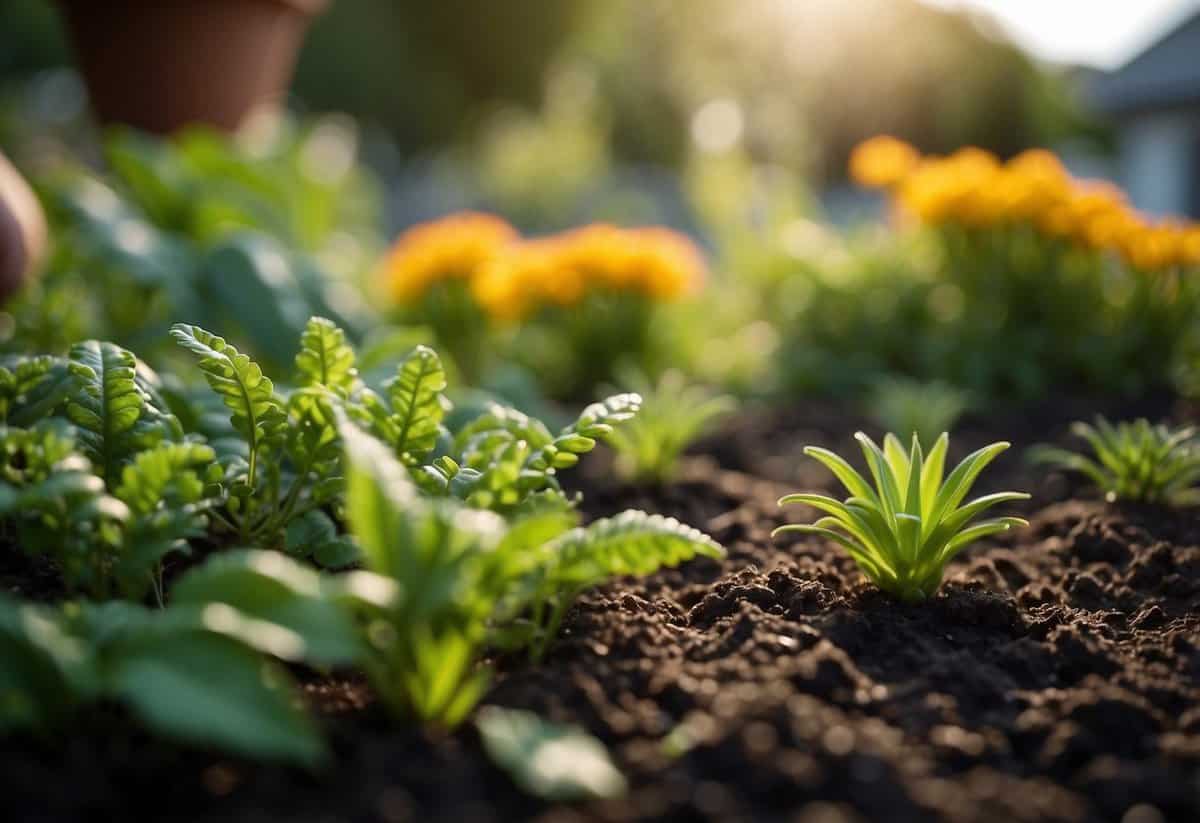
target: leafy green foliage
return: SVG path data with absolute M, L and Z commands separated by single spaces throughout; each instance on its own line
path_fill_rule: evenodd
M 114 344 L 92 340 L 79 343 L 72 347 L 69 360 L 77 367 L 73 373 L 82 377 L 82 386 L 66 401 L 66 417 L 76 426 L 80 446 L 92 461 L 99 476 L 106 479 L 116 478 L 135 452 L 148 448 L 165 439 L 176 440 L 182 438 L 182 430 L 177 419 L 154 402 L 154 398 L 139 384 L 136 358 L 132 353 Z
M 377 395 L 369 391 L 360 396 L 357 417 L 368 425 L 373 432 L 389 445 L 406 465 L 415 466 L 425 459 L 433 449 L 439 436 L 447 405 L 442 393 L 447 385 L 444 368 L 436 352 L 425 346 L 417 346 L 400 363 L 397 375 L 385 384 L 386 403 Z
M 479 711 L 476 722 L 485 750 L 492 759 L 509 773 L 520 787 L 532 795 L 554 802 L 566 802 L 594 798 L 610 798 L 624 795 L 628 783 L 612 762 L 603 744 L 577 727 L 553 724 L 528 711 L 488 706 Z
M 286 671 L 260 656 L 258 637 L 271 632 L 273 624 L 252 620 L 221 604 L 153 610 L 125 602 L 66 604 L 56 607 L 17 603 L 0 594 L 0 648 L 6 661 L 0 676 L 0 732 L 66 725 L 80 707 L 101 700 L 118 700 L 149 728 L 170 737 L 203 746 L 217 746 L 250 755 L 313 765 L 323 756 L 324 748 L 310 720 L 296 704 Z
M 90 369 L 64 358 L 40 355 L 33 357 L 9 357 L 5 366 L 0 368 L 0 405 L 3 409 L 5 423 L 21 427 L 29 427 L 52 415 L 80 390 L 86 380 L 95 378 Z
M 257 629 L 255 647 L 283 660 L 335 665 L 354 662 L 360 655 L 359 635 L 348 613 L 339 605 L 337 585 L 311 569 L 277 552 L 254 550 L 233 550 L 214 555 L 205 564 L 190 571 L 178 580 L 171 589 L 172 610 L 190 606 L 209 612 L 208 625 L 232 619 L 211 608 L 214 603 L 234 608 L 242 624 Z
M 235 430 L 246 440 L 248 451 L 245 485 L 254 489 L 260 453 L 280 445 L 285 437 L 287 418 L 275 394 L 273 384 L 257 364 L 223 339 L 196 326 L 177 324 L 171 328 L 172 338 L 199 358 L 199 365 L 212 390 L 220 396 L 231 413 L 231 422 Z
M 9 345 L 36 351 L 64 351 L 74 342 L 88 338 L 112 340 L 157 363 L 166 349 L 166 331 L 174 321 L 193 322 L 243 343 L 242 348 L 272 370 L 285 368 L 294 353 L 293 343 L 311 314 L 327 316 L 354 333 L 369 324 L 371 308 L 347 282 L 372 263 L 380 247 L 371 181 L 355 163 L 355 132 L 337 118 L 312 120 L 238 138 L 195 127 L 163 139 L 119 129 L 106 133 L 104 173 L 87 161 L 59 163 L 35 182 L 47 211 L 55 244 L 42 278 L 8 307 L 18 330 Z
M 633 392 L 615 395 L 586 407 L 575 422 L 562 429 L 555 437 L 542 422 L 509 408 L 493 405 L 457 433 L 454 442 L 455 458 L 426 468 L 426 474 L 435 478 L 434 485 L 474 506 L 508 514 L 516 513 L 535 495 L 552 495 L 561 498 L 561 488 L 556 477 L 557 471 L 575 466 L 581 455 L 591 451 L 599 440 L 610 436 L 617 425 L 632 419 L 641 408 L 641 397 Z
M 325 569 L 340 569 L 356 563 L 360 558 L 359 547 L 350 535 L 338 534 L 336 524 L 323 510 L 315 509 L 293 519 L 287 526 L 285 538 L 285 550 L 290 554 L 308 558 Z
M 0 516 L 9 522 L 15 542 L 27 553 L 45 555 L 55 559 L 69 588 L 82 588 L 105 597 L 116 587 L 123 543 L 123 526 L 131 516 L 126 504 L 107 494 L 102 480 L 93 474 L 89 460 L 76 452 L 73 435 L 60 421 L 46 420 L 31 429 L 0 428 L 0 451 L 4 463 L 0 469 Z
M 465 510 L 451 500 L 423 500 L 403 467 L 384 444 L 347 423 L 341 427 L 347 462 L 347 515 L 350 528 L 361 544 L 366 568 L 397 582 L 402 596 L 389 608 L 371 610 L 366 631 L 372 654 L 366 658 L 366 669 L 377 689 L 393 710 L 450 727 L 462 720 L 482 694 L 487 676 L 475 666 L 487 631 L 486 622 L 504 591 L 503 556 L 494 550 L 504 531 L 503 521 L 493 513 Z
M 51 370 L 59 360 L 47 355 L 29 357 L 19 356 L 6 358 L 0 369 L 0 422 L 8 423 L 10 413 L 14 407 L 20 404 L 28 394 L 48 379 Z
M 323 387 L 345 399 L 355 387 L 357 374 L 355 352 L 346 339 L 345 332 L 330 320 L 320 317 L 311 317 L 301 337 L 299 353 L 295 357 L 297 384 L 302 387 Z
M 689 385 L 683 373 L 676 370 L 668 370 L 655 382 L 640 374 L 629 375 L 624 382 L 627 387 L 637 392 L 643 399 L 640 410 L 634 418 L 608 435 L 607 442 L 617 451 L 616 468 L 621 477 L 638 482 L 665 483 L 675 475 L 681 455 L 693 442 L 710 431 L 736 407 L 733 397 L 714 394 L 703 386 Z
M 941 583 L 947 562 L 974 541 L 1027 522 L 1017 517 L 998 517 L 970 525 L 975 518 L 994 505 L 1008 501 L 1028 499 L 1028 493 L 1004 492 L 982 496 L 959 506 L 983 468 L 1010 445 L 1000 441 L 970 454 L 942 481 L 949 437 L 941 435 L 926 457 L 915 434 L 907 455 L 896 436 L 888 434 L 882 450 L 862 432 L 856 434 L 874 482 L 874 488 L 839 455 L 819 447 L 805 447 L 805 452 L 828 467 L 851 495 L 843 502 L 821 494 L 791 494 L 780 499 L 780 505 L 804 503 L 828 514 L 811 525 L 792 524 L 779 527 L 774 533 L 795 532 L 819 534 L 837 542 L 846 549 L 866 576 L 882 589 L 906 601 L 920 601 L 934 594 Z
M 86 644 L 69 632 L 61 615 L 46 607 L 16 602 L 0 592 L 0 655 L 6 663 L 0 669 L 0 733 L 23 728 L 40 729 L 62 723 L 76 705 L 98 691 L 98 677 Z
M 1094 426 L 1078 421 L 1071 426 L 1072 433 L 1087 443 L 1092 453 L 1091 457 L 1061 448 L 1043 446 L 1030 450 L 1033 460 L 1085 475 L 1111 502 L 1118 499 L 1167 504 L 1193 504 L 1200 501 L 1200 491 L 1195 486 L 1200 477 L 1200 454 L 1193 427 L 1171 429 L 1164 425 L 1153 425 L 1146 419 L 1113 424 L 1098 415 Z
M 699 556 L 719 559 L 725 555 L 722 547 L 705 534 L 674 519 L 635 510 L 627 510 L 614 517 L 597 520 L 584 527 L 575 528 L 546 541 L 519 541 L 528 566 L 528 576 L 522 583 L 523 596 L 527 602 L 531 620 L 516 620 L 506 633 L 509 644 L 515 638 L 521 638 L 521 645 L 528 644 L 532 658 L 540 659 L 557 634 L 562 618 L 580 593 L 616 577 L 650 575 L 661 568 L 675 566 Z
M 886 377 L 876 382 L 868 394 L 867 411 L 885 431 L 898 432 L 900 437 L 909 437 L 915 433 L 922 442 L 934 442 L 940 433 L 951 431 L 958 420 L 971 406 L 970 393 L 940 380 L 924 381 L 899 377 Z
M 346 420 L 340 427 L 347 460 L 347 519 L 361 546 L 366 567 L 381 579 L 392 581 L 401 595 L 383 605 L 364 606 L 369 652 L 364 665 L 374 684 L 393 709 L 439 725 L 453 726 L 462 720 L 482 695 L 488 674 L 479 661 L 487 642 L 510 648 L 526 647 L 538 657 L 553 638 L 563 614 L 580 592 L 617 574 L 646 574 L 697 555 L 721 556 L 722 550 L 710 538 L 670 520 L 633 512 L 572 531 L 573 517 L 565 508 L 552 505 L 529 511 L 511 526 L 494 512 L 470 508 L 455 499 L 424 496 L 388 447 Z M 572 428 L 574 436 L 606 426 L 604 406 L 585 414 Z
M 287 545 L 286 529 L 293 520 L 335 502 L 343 490 L 335 414 L 357 384 L 353 350 L 345 343 L 344 333 L 329 321 L 313 317 L 307 326 L 296 361 L 299 387 L 284 401 L 259 365 L 220 338 L 194 326 L 177 326 L 171 331 L 179 343 L 200 357 L 200 366 L 209 384 L 228 409 L 233 430 L 245 443 L 245 457 L 230 453 L 223 461 L 223 484 L 227 493 L 226 508 L 219 520 L 243 542 L 257 542 L 276 549 Z
M 208 513 L 215 501 L 207 494 L 205 477 L 215 466 L 215 452 L 207 445 L 191 442 L 176 443 L 164 442 L 151 449 L 138 453 L 132 462 L 124 467 L 119 485 L 113 490 L 113 495 L 127 506 L 130 514 L 124 533 L 123 548 L 117 570 L 117 577 L 125 582 L 125 590 L 137 592 L 140 587 L 130 583 L 149 579 L 162 602 L 161 560 L 172 552 L 186 553 L 190 551 L 188 539 L 202 537 L 208 532 Z

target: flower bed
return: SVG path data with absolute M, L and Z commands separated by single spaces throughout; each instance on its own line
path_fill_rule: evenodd
M 1200 810 L 1192 781 L 1197 767 L 1200 562 L 1191 515 L 1103 503 L 1059 477 L 1029 470 L 1015 455 L 1000 458 L 993 485 L 1023 485 L 1051 504 L 1029 503 L 1031 527 L 991 540 L 952 563 L 947 586 L 926 605 L 900 605 L 865 584 L 851 561 L 820 538 L 772 542 L 767 535 L 783 520 L 774 499 L 797 482 L 834 490 L 832 480 L 795 463 L 766 476 L 716 469 L 707 457 L 689 463 L 680 480 L 658 491 L 613 484 L 599 462 L 586 471 L 588 514 L 601 517 L 633 505 L 659 511 L 706 528 L 731 552 L 722 562 L 704 560 L 636 582 L 618 582 L 582 599 L 564 624 L 560 641 L 540 666 L 508 658 L 485 701 L 581 724 L 609 746 L 632 784 L 629 796 L 584 807 L 583 813 L 609 819 L 758 818 L 802 812 L 852 819 L 927 820 L 1085 820 L 1118 818 L 1138 803 L 1150 804 L 1167 819 L 1188 819 Z M 328 728 L 337 757 L 330 770 L 315 776 L 213 754 L 186 752 L 133 734 L 120 714 L 102 714 L 68 747 L 25 739 L 7 742 L 0 758 L 9 808 L 51 810 L 51 816 L 164 814 L 185 819 L 322 819 L 360 815 L 382 819 L 501 820 L 543 814 L 547 806 L 520 793 L 487 758 L 474 731 L 443 738 L 392 728 L 369 688 L 356 677 L 307 675 L 303 693 Z M 816 412 L 739 418 L 730 429 L 759 432 L 770 453 L 736 446 L 744 465 L 759 465 L 800 442 L 846 448 L 854 420 Z M 73 792 L 48 795 L 38 788 L 51 779 L 72 780 Z M 1073 413 L 1049 409 L 1042 420 L 1061 429 Z M 968 425 L 972 444 L 994 434 Z M 724 462 L 732 457 L 718 439 L 713 442 Z
M 1144 224 L 1115 193 L 1078 183 L 1041 152 L 1002 163 L 977 151 L 926 159 L 896 141 L 877 142 L 856 156 L 855 174 L 892 190 L 904 209 L 899 232 L 864 249 L 825 235 L 808 263 L 731 225 L 708 262 L 693 241 L 666 228 L 596 225 L 527 238 L 495 216 L 465 213 L 408 231 L 378 263 L 362 208 L 371 188 L 348 163 L 313 177 L 312 158 L 345 157 L 344 134 L 317 126 L 247 155 L 201 133 L 165 145 L 124 134 L 108 145 L 116 180 L 69 174 L 45 187 L 59 242 L 46 278 L 12 306 L 0 381 L 0 790 L 14 819 L 475 820 L 543 819 L 1186 820 L 1200 815 L 1200 537 L 1191 512 L 1200 460 L 1185 392 L 1196 323 L 1194 227 Z

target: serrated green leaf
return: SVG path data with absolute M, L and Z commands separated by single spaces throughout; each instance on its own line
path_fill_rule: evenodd
M 628 509 L 615 517 L 598 520 L 584 527 L 574 529 L 546 545 L 544 550 L 549 570 L 547 577 L 553 584 L 566 587 L 587 587 L 616 576 L 629 575 L 648 575 L 663 567 L 674 566 L 698 556 L 704 556 L 716 559 L 724 557 L 724 549 L 709 536 L 672 518 Z
M 254 486 L 260 451 L 280 445 L 286 435 L 287 417 L 276 398 L 271 380 L 265 376 L 259 366 L 223 339 L 195 326 L 177 323 L 170 332 L 176 341 L 199 358 L 199 365 L 210 387 L 219 395 L 230 412 L 233 428 L 246 440 L 248 447 L 248 482 Z
M 92 461 L 98 474 L 112 485 L 116 483 L 122 467 L 130 461 L 135 453 L 168 439 L 177 439 L 180 432 L 178 421 L 164 408 L 155 403 L 156 399 L 139 384 L 137 360 L 132 353 L 112 343 L 91 340 L 75 344 L 70 351 L 70 360 L 77 368 L 73 373 L 81 377 L 77 391 L 66 401 L 66 417 L 77 427 L 80 446 Z
M 436 352 L 425 346 L 417 346 L 401 363 L 396 377 L 385 387 L 391 408 L 388 442 L 406 465 L 417 465 L 430 453 L 435 446 L 445 410 L 442 394 L 447 384 L 444 369 Z
M 304 387 L 322 387 L 343 397 L 347 397 L 354 388 L 357 379 L 356 358 L 353 348 L 347 343 L 344 331 L 331 321 L 321 317 L 311 317 L 301 337 L 301 348 L 295 359 L 298 385 Z

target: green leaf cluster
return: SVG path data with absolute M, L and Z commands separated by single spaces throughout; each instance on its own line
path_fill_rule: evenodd
M 225 505 L 217 520 L 241 542 L 281 548 L 288 544 L 287 531 L 292 521 L 311 515 L 310 521 L 324 507 L 334 505 L 341 493 L 340 454 L 334 418 L 335 408 L 346 399 L 357 383 L 353 352 L 342 330 L 324 318 L 309 319 L 296 358 L 296 388 L 286 399 L 258 364 L 223 339 L 195 326 L 176 324 L 171 333 L 179 344 L 196 356 L 207 383 L 226 408 L 233 435 L 242 446 L 223 455 L 220 485 Z
M 1028 499 L 1026 492 L 1004 492 L 986 495 L 961 504 L 981 471 L 1010 444 L 1001 441 L 972 452 L 945 477 L 944 468 L 949 439 L 943 432 L 926 456 L 916 435 L 907 454 L 894 434 L 887 435 L 882 449 L 861 431 L 855 435 L 861 447 L 875 488 L 845 460 L 829 450 L 810 446 L 804 451 L 828 467 L 851 495 L 844 502 L 825 495 L 805 493 L 791 494 L 780 499 L 779 504 L 803 503 L 828 514 L 812 524 L 790 524 L 777 528 L 773 534 L 792 532 L 817 534 L 831 539 L 846 549 L 866 576 L 880 588 L 909 603 L 931 597 L 941 585 L 947 562 L 978 539 L 1028 523 L 1021 518 L 1004 516 L 972 523 L 985 510 L 1003 502 Z
M 971 396 L 969 392 L 944 381 L 936 380 L 925 381 L 903 377 L 884 377 L 875 382 L 869 391 L 866 403 L 867 412 L 885 431 L 898 432 L 900 437 L 908 437 L 915 433 L 923 442 L 934 442 L 941 432 L 949 432 L 971 405 Z
M 0 371 L 0 402 L 10 423 L 28 423 L 28 429 L 9 425 L 1 430 L 5 467 L 0 483 L 0 506 L 13 523 L 16 541 L 25 552 L 47 555 L 56 561 L 68 586 L 104 598 L 118 593 L 137 598 L 152 586 L 161 599 L 161 562 L 170 552 L 188 552 L 187 539 L 206 534 L 211 497 L 207 485 L 215 453 L 206 445 L 185 439 L 182 426 L 158 391 L 159 378 L 130 352 L 109 342 L 85 341 L 73 346 L 67 358 L 40 357 L 11 359 Z
M 289 385 L 276 384 L 256 361 L 220 337 L 194 325 L 176 325 L 171 336 L 194 358 L 207 389 L 199 395 L 172 375 L 162 380 L 122 347 L 98 340 L 78 343 L 66 358 L 7 358 L 0 367 L 0 506 L 1 547 L 50 558 L 69 591 L 84 591 L 95 600 L 38 606 L 0 599 L 0 651 L 11 664 L 0 677 L 0 730 L 64 728 L 96 702 L 118 703 L 150 729 L 183 741 L 312 765 L 324 750 L 311 721 L 297 703 L 284 666 L 361 666 L 385 702 L 402 715 L 447 728 L 462 722 L 485 692 L 488 655 L 523 652 L 535 659 L 545 655 L 579 594 L 616 576 L 649 574 L 698 556 L 721 557 L 724 550 L 704 534 L 670 519 L 632 511 L 584 526 L 556 476 L 637 414 L 642 398 L 628 392 L 591 405 L 556 434 L 537 419 L 493 402 L 449 432 L 446 376 L 437 353 L 419 345 L 399 360 L 394 376 L 368 387 L 346 333 L 332 321 L 311 317 L 302 335 Z M 204 554 L 178 574 L 166 574 L 168 561 Z M 307 561 L 326 568 L 366 567 L 334 575 L 315 571 Z
M 161 610 L 123 601 L 70 603 L 54 606 L 20 603 L 0 594 L 0 654 L 6 662 L 0 673 L 0 731 L 67 729 L 79 722 L 81 709 L 101 701 L 119 703 L 150 730 L 194 745 L 215 746 L 252 756 L 315 766 L 325 755 L 325 748 L 313 722 L 297 701 L 291 677 L 280 662 L 345 663 L 356 661 L 361 649 L 358 630 L 342 603 L 341 587 L 277 552 L 243 551 L 220 554 L 184 575 L 173 588 L 171 606 Z
M 736 401 L 730 396 L 714 394 L 704 386 L 689 384 L 681 371 L 667 370 L 655 382 L 640 374 L 629 374 L 623 383 L 642 397 L 641 409 L 635 418 L 608 435 L 606 440 L 616 451 L 616 469 L 621 476 L 630 481 L 660 484 L 668 482 L 677 473 L 680 457 L 696 440 L 708 433 L 736 407 Z
M 528 650 L 535 658 L 542 655 L 556 634 L 563 616 L 580 592 L 619 575 L 648 573 L 698 556 L 721 557 L 724 551 L 710 538 L 675 521 L 632 512 L 575 529 L 572 512 L 552 506 L 509 522 L 494 512 L 472 507 L 454 498 L 425 496 L 387 445 L 347 421 L 341 427 L 347 462 L 347 518 L 362 547 L 365 566 L 382 582 L 390 582 L 400 594 L 384 606 L 365 604 L 366 637 L 370 648 L 364 666 L 377 690 L 395 710 L 446 727 L 461 722 L 482 695 L 488 678 L 481 659 L 487 646 Z M 575 425 L 581 433 L 614 411 L 594 409 Z
M 1200 453 L 1193 426 L 1172 429 L 1164 425 L 1155 425 L 1144 419 L 1113 424 L 1099 415 L 1093 425 L 1082 422 L 1072 424 L 1071 432 L 1086 443 L 1092 456 L 1050 446 L 1035 447 L 1030 455 L 1033 460 L 1084 475 L 1111 501 L 1126 500 L 1162 504 L 1184 505 L 1200 502 L 1200 491 L 1195 487 L 1200 475 Z

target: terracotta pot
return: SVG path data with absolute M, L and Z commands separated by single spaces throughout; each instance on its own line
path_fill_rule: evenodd
M 36 197 L 22 176 L 13 168 L 4 155 L 0 152 L 0 302 L 1 304 L 35 273 L 46 248 L 46 222 Z
M 281 100 L 290 82 L 296 55 L 310 19 L 328 4 L 324 0 L 59 0 L 96 115 L 105 124 L 118 123 L 165 134 L 191 123 L 202 123 L 233 131 L 256 106 Z

